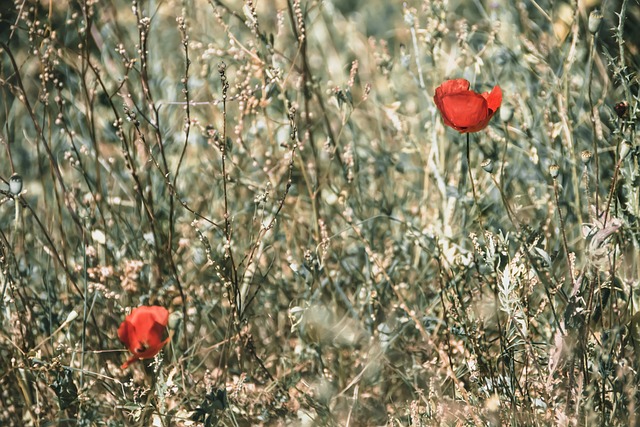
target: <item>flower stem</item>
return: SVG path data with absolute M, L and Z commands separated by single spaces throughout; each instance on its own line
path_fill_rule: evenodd
M 466 141 L 466 152 L 467 168 L 469 175 L 470 180 L 475 204 L 479 207 L 472 172 L 470 164 L 470 132 L 465 135 L 467 136 Z
M 572 264 L 565 230 L 565 224 L 561 209 L 559 203 L 559 196 L 557 179 L 555 176 L 553 179 L 553 184 L 556 207 L 558 211 L 558 213 L 560 224 L 560 229 L 562 237 L 562 242 L 567 264 L 568 272 L 572 286 L 572 291 L 571 296 L 574 296 L 575 292 L 575 284 L 574 282 L 575 278 L 573 272 Z

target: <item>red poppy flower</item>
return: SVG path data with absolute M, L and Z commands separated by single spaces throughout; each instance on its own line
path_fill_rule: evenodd
M 118 336 L 120 340 L 129 350 L 134 355 L 121 366 L 123 370 L 139 359 L 145 359 L 154 357 L 170 339 L 168 335 L 167 326 L 169 314 L 167 310 L 163 307 L 157 306 L 141 306 L 133 309 L 121 324 L 118 329 Z
M 502 103 L 502 92 L 499 86 L 495 86 L 490 93 L 486 92 L 481 94 L 469 90 L 470 83 L 464 79 L 447 80 L 439 86 L 435 92 L 434 100 L 443 118 L 445 125 L 453 128 L 462 133 L 476 132 L 485 128 Z

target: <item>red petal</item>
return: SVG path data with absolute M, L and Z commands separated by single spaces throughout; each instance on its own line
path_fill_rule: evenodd
M 462 133 L 472 132 L 476 132 L 483 129 L 487 126 L 489 121 L 501 105 L 502 99 L 502 92 L 500 86 L 495 86 L 490 93 L 477 94 L 476 92 L 468 90 L 470 85 L 468 81 L 464 79 L 456 79 L 446 81 L 435 90 L 434 101 L 442 116 L 445 124 L 457 130 Z
M 483 94 L 483 96 L 487 101 L 488 109 L 491 110 L 491 115 L 496 112 L 501 105 L 502 99 L 502 92 L 500 86 L 495 86 L 489 95 L 488 93 Z
M 481 95 L 469 91 L 463 94 L 450 95 L 443 98 L 441 111 L 443 118 L 450 122 L 454 128 L 462 132 L 467 132 L 469 128 L 474 128 L 485 121 L 488 115 L 487 102 Z
M 477 132 L 485 128 L 488 124 L 491 118 L 492 117 L 488 115 L 484 120 L 479 122 L 475 125 L 465 129 L 462 133 L 470 133 Z
M 155 306 L 144 306 L 133 309 L 131 313 L 120 326 L 118 330 L 118 337 L 134 355 L 122 366 L 125 367 L 136 360 L 154 357 L 170 339 L 167 336 L 167 326 L 169 314 L 167 310 L 163 307 Z
M 150 306 L 152 307 L 148 307 L 151 314 L 157 323 L 158 323 L 166 327 L 168 323 L 169 315 L 169 314 L 168 310 L 163 307 L 157 306 Z
M 122 322 L 118 331 L 119 338 L 123 344 L 127 347 L 130 352 L 135 353 L 137 349 L 141 347 L 142 345 L 141 341 L 145 339 L 137 332 L 136 325 L 131 322 L 129 317 L 127 317 L 124 322 Z
M 454 94 L 468 92 L 470 84 L 466 79 L 454 79 L 452 80 L 448 80 L 442 83 L 436 90 L 435 94 L 435 98 L 440 98 L 444 96 Z
M 118 335 L 119 339 L 125 346 L 129 347 L 130 335 L 129 331 L 131 326 L 127 320 L 125 319 L 120 325 L 118 329 Z
M 121 365 L 121 369 L 125 369 L 130 365 L 140 359 L 136 356 L 135 355 L 130 358 L 123 364 Z
M 136 326 L 136 330 L 141 331 L 150 330 L 154 323 L 159 323 L 164 326 L 167 326 L 169 313 L 164 307 L 156 306 L 141 306 L 143 307 L 138 307 L 132 310 L 131 314 L 127 318 L 127 320 Z
M 146 342 L 149 348 L 153 349 L 157 348 L 156 354 L 162 346 L 163 346 L 167 336 L 167 327 L 158 323 L 154 323 L 152 327 L 148 332 L 148 337 Z

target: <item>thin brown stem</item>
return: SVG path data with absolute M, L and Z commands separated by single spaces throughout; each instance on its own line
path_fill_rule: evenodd
M 574 279 L 572 264 L 570 258 L 570 254 L 566 236 L 564 219 L 559 203 L 559 196 L 557 179 L 555 176 L 553 179 L 553 184 L 555 200 L 556 207 L 558 214 L 560 223 L 560 227 L 562 238 L 563 247 L 567 264 L 569 278 L 572 285 L 573 285 Z

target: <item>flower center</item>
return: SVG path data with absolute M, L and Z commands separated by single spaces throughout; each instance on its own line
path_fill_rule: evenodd
M 144 342 L 141 342 L 140 345 L 140 347 L 136 349 L 135 350 L 136 353 L 141 353 L 145 351 L 149 348 L 148 344 Z

